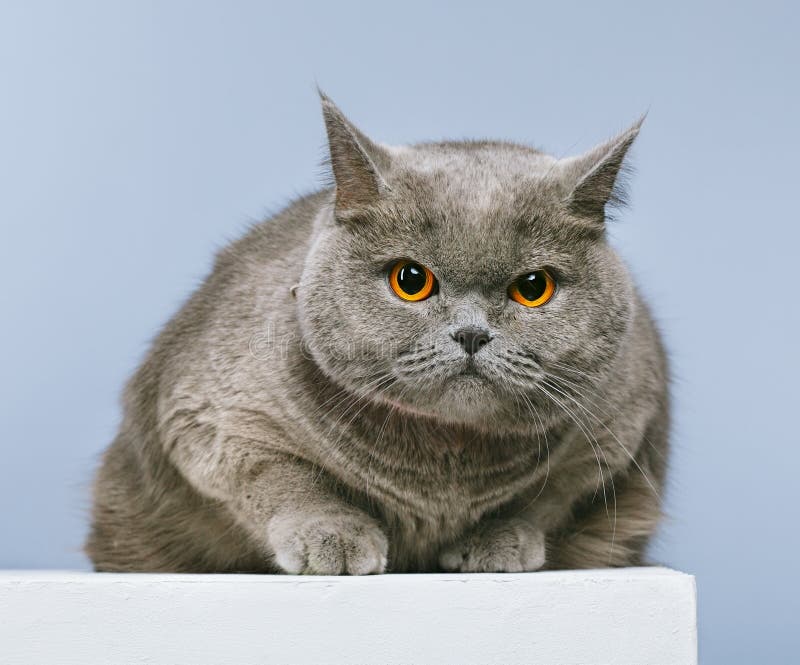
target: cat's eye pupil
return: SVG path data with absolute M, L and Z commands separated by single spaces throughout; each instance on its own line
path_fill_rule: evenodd
M 426 286 L 427 278 L 425 271 L 420 265 L 413 263 L 408 263 L 401 268 L 397 274 L 397 283 L 406 294 L 410 295 L 414 295 L 418 293 Z
M 518 280 L 517 285 L 519 292 L 526 300 L 535 301 L 542 297 L 548 288 L 546 276 L 543 271 L 536 271 L 523 277 Z

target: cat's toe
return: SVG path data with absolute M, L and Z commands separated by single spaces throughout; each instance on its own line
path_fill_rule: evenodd
M 269 537 L 276 563 L 286 572 L 292 574 L 342 575 L 365 575 L 385 572 L 387 562 L 388 543 L 385 536 L 375 522 L 366 516 L 355 515 L 339 516 L 324 515 L 308 517 L 301 519 L 274 519 L 270 525 Z
M 442 569 L 446 571 L 453 572 L 460 571 L 464 560 L 464 553 L 462 543 L 459 543 L 446 548 L 439 554 L 439 563 Z
M 539 570 L 545 564 L 545 535 L 538 529 L 521 520 L 504 520 L 496 520 L 480 526 L 461 540 L 443 549 L 439 557 L 439 564 L 444 570 L 462 572 L 517 572 Z

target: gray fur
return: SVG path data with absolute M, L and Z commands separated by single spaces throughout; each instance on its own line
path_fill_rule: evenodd
M 668 432 L 667 369 L 659 337 L 625 267 L 605 239 L 605 204 L 621 200 L 617 176 L 640 125 L 580 157 L 560 160 L 524 146 L 488 141 L 435 143 L 396 148 L 374 144 L 322 96 L 335 187 L 301 198 L 219 254 L 211 275 L 161 333 L 125 391 L 123 420 L 118 436 L 106 453 L 95 484 L 93 523 L 86 549 L 99 571 L 239 571 L 360 574 L 390 571 L 520 571 L 540 568 L 618 566 L 638 563 L 659 519 Z M 387 268 L 400 257 L 429 266 L 439 281 L 439 292 L 423 302 L 403 302 L 388 288 Z M 508 299 L 507 288 L 514 278 L 546 266 L 557 275 L 558 289 L 551 302 L 530 310 Z M 450 333 L 466 325 L 488 328 L 493 338 L 469 361 Z

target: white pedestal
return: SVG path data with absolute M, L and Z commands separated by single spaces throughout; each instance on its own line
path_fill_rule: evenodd
M 424 665 L 546 664 L 693 665 L 697 663 L 695 578 L 663 568 L 628 569 L 517 574 L 392 575 L 352 578 L 236 575 L 101 574 L 49 571 L 0 571 L 0 662 L 6 665 L 153 663 L 190 665 L 248 663 Z

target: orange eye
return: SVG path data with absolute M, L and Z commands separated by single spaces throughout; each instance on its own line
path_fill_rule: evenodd
M 508 294 L 511 299 L 524 306 L 533 308 L 541 306 L 548 302 L 552 297 L 555 291 L 555 281 L 546 270 L 539 270 L 519 277 L 515 282 L 511 284 L 508 290 Z
M 432 272 L 427 268 L 412 261 L 402 260 L 395 263 L 389 274 L 389 282 L 394 293 L 402 299 L 408 301 L 420 301 L 429 297 L 435 288 L 436 282 Z

